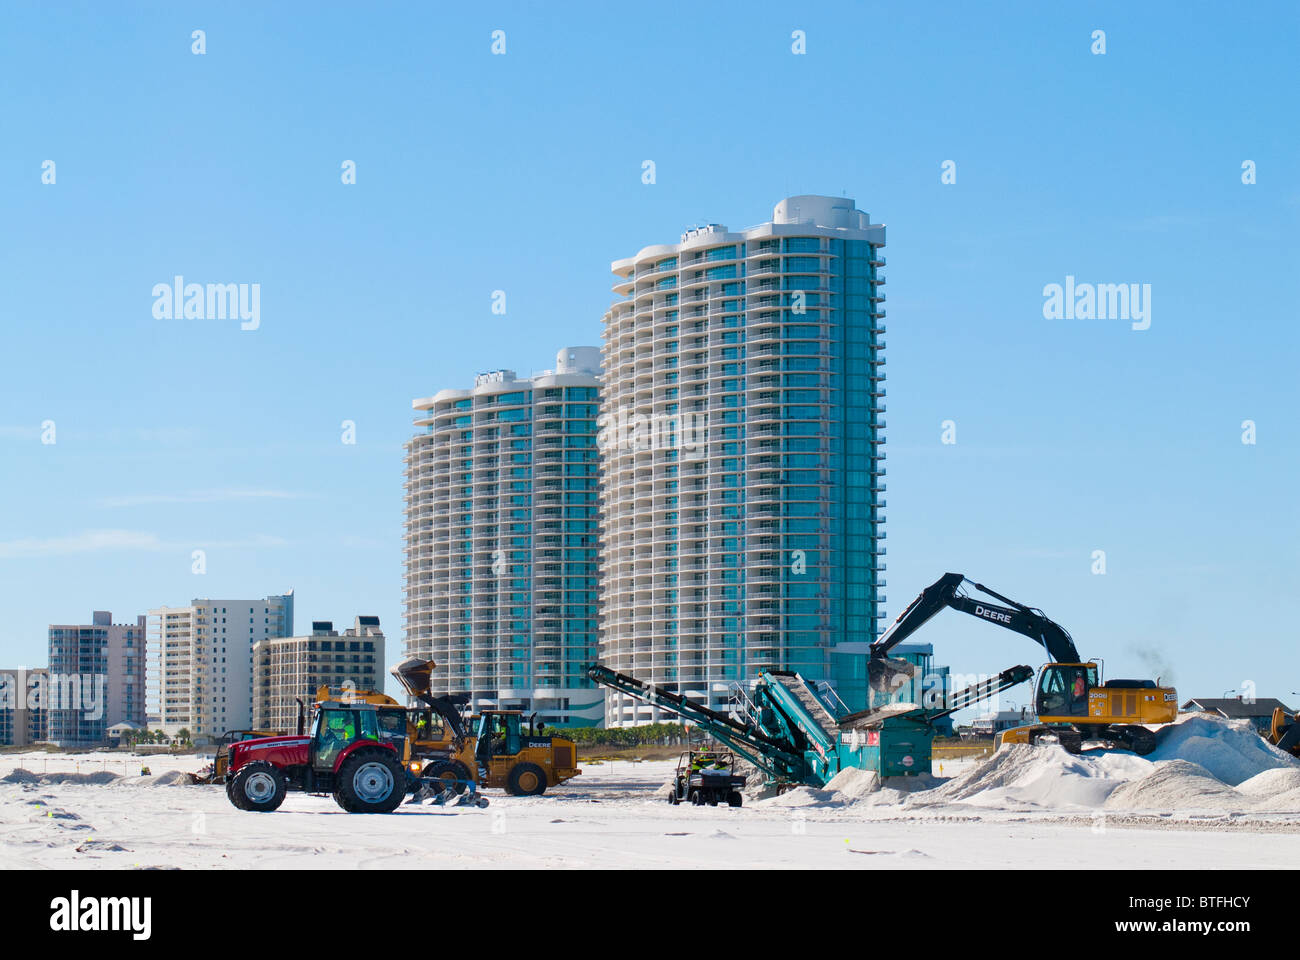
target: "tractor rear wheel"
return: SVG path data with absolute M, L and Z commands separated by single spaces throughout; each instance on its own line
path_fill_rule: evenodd
M 547 777 L 545 771 L 539 766 L 530 762 L 521 762 L 512 767 L 507 778 L 507 792 L 516 796 L 535 796 L 543 794 L 547 786 Z
M 282 804 L 287 792 L 287 785 L 283 772 L 267 761 L 252 761 L 242 766 L 227 782 L 227 795 L 233 805 L 241 810 L 257 812 L 272 812 Z
M 390 813 L 399 806 L 406 794 L 406 772 L 396 756 L 389 751 L 372 749 L 350 755 L 340 767 L 334 797 L 339 806 L 351 813 Z
M 424 768 L 422 778 L 437 778 L 445 781 L 445 787 L 453 790 L 455 794 L 460 795 L 464 793 L 471 778 L 469 769 L 461 761 L 450 760 L 431 763 Z

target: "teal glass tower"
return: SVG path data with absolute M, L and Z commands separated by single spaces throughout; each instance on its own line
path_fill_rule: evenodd
M 735 232 L 715 223 L 686 230 L 679 243 L 650 246 L 613 264 L 615 300 L 603 319 L 601 656 L 605 665 L 720 708 L 762 669 L 794 670 L 814 681 L 834 681 L 833 648 L 873 640 L 884 602 L 884 261 L 885 230 L 845 197 L 796 196 L 778 203 L 769 222 Z M 622 726 L 660 719 L 655 708 L 612 693 L 607 698 L 606 723 Z

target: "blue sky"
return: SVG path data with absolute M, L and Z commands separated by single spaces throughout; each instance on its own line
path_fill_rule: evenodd
M 1300 17 L 1294 4 L 1088 3 L 964 4 L 505 4 L 7 4 L 0 16 L 0 325 L 0 661 L 44 664 L 47 626 L 110 608 L 118 620 L 197 596 L 238 597 L 296 589 L 298 622 L 379 614 L 397 660 L 401 617 L 402 444 L 410 432 L 410 401 L 493 368 L 544 369 L 562 345 L 599 343 L 611 262 L 700 222 L 758 224 L 786 194 L 846 193 L 888 227 L 888 614 L 952 569 L 1047 610 L 1113 675 L 1172 675 L 1184 695 L 1217 696 L 1250 680 L 1261 697 L 1300 691 L 1298 563 L 1296 262 L 1300 185 L 1293 46 Z M 261 329 L 242 332 L 232 320 L 155 320 L 151 288 L 180 273 L 192 282 L 261 283 Z M 1152 285 L 1151 329 L 1116 320 L 1044 320 L 1042 287 L 1065 280 Z M 1022 639 L 949 612 L 921 634 L 956 671 L 987 671 L 1043 659 Z M 207 574 L 192 575 L 190 553 L 207 550 Z M 507 315 L 490 313 L 494 289 L 507 291 Z M 806 31 L 807 54 L 791 54 L 792 30 Z M 356 161 L 357 184 L 340 183 L 342 161 Z M 490 53 L 494 29 L 506 31 L 506 55 Z M 957 423 L 957 444 L 939 442 L 945 419 Z M 356 445 L 341 443 L 342 420 L 356 422 Z M 206 31 L 206 54 L 191 53 L 192 30 Z M 1106 575 L 1092 574 L 1092 551 L 1106 551 Z M 641 183 L 643 160 L 656 161 L 656 184 Z M 943 161 L 956 162 L 957 183 L 940 183 Z M 1256 421 L 1257 443 L 1240 442 L 1245 419 Z M 44 420 L 56 422 L 56 444 L 40 443 Z M 56 184 L 41 183 L 43 161 L 56 161 Z M 1106 31 L 1106 54 L 1090 53 L 1096 29 Z M 1257 184 L 1241 183 L 1244 160 L 1256 163 Z

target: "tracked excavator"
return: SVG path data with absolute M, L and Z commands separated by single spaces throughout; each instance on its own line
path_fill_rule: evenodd
M 1122 679 L 1103 681 L 1098 661 L 1083 662 L 1069 633 L 1039 610 L 1019 603 L 957 573 L 946 573 L 913 601 L 869 649 L 868 680 L 873 697 L 887 695 L 911 669 L 910 663 L 890 658 L 888 652 L 948 607 L 1029 637 L 1042 646 L 1051 660 L 1038 671 L 1034 703 L 1039 721 L 1003 732 L 1002 743 L 1033 743 L 1055 741 L 1068 751 L 1077 754 L 1086 742 L 1102 742 L 1146 754 L 1156 747 L 1156 738 L 1148 726 L 1169 723 L 1176 719 L 1178 706 L 1176 689 L 1159 685 L 1159 681 Z M 999 603 L 970 596 L 967 585 Z

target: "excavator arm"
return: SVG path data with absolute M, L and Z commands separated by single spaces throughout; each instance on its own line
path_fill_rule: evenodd
M 874 689 L 885 690 L 891 685 L 894 676 L 905 669 L 888 657 L 889 651 L 914 633 L 943 609 L 952 608 L 1029 637 L 1043 646 L 1053 663 L 1079 663 L 1079 654 L 1069 633 L 1039 610 L 1014 601 L 981 584 L 971 581 L 960 573 L 948 573 L 928 587 L 907 607 L 872 645 L 868 669 L 869 682 Z M 975 590 L 1001 601 L 1005 606 L 969 596 L 963 588 L 969 583 Z

